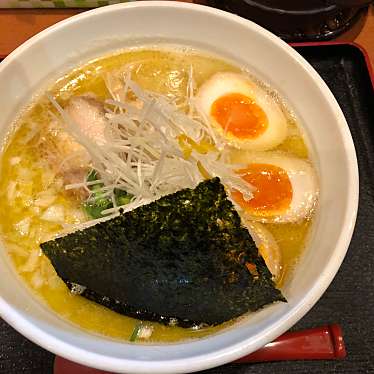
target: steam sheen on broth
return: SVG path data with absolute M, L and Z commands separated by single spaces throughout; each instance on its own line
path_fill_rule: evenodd
M 238 205 L 259 201 L 255 207 L 243 208 L 241 215 L 264 258 L 279 288 L 291 274 L 305 245 L 317 193 L 314 176 L 310 177 L 310 193 L 301 190 L 308 184 L 298 180 L 313 170 L 299 126 L 274 93 L 260 84 L 239 68 L 217 58 L 199 52 L 152 48 L 126 51 L 92 61 L 61 78 L 49 89 L 49 94 L 38 97 L 18 119 L 2 154 L 0 186 L 0 230 L 7 249 L 17 271 L 34 293 L 62 317 L 91 332 L 118 339 L 129 340 L 138 324 L 137 320 L 121 315 L 70 292 L 39 248 L 40 244 L 76 227 L 90 219 L 88 210 L 83 209 L 82 204 L 90 192 L 87 188 L 74 188 L 74 184 L 83 182 L 87 173 L 85 166 L 87 161 L 79 146 L 64 130 L 58 111 L 51 101 L 50 96 L 77 121 L 75 112 L 68 112 L 73 105 L 80 108 L 88 103 L 96 103 L 89 108 L 95 112 L 97 104 L 109 99 L 120 101 L 124 78 L 129 71 L 132 80 L 144 90 L 158 93 L 169 99 L 185 114 L 189 114 L 191 99 L 196 103 L 196 111 L 211 122 L 213 131 L 218 134 L 228 163 L 241 165 L 243 178 L 254 185 L 261 182 L 261 176 L 277 173 L 276 184 L 284 177 L 283 194 L 290 190 L 290 209 L 282 216 L 279 209 L 274 213 L 264 202 L 268 197 L 265 192 L 248 201 L 245 197 L 230 196 Z M 145 333 L 136 337 L 139 342 L 170 342 L 206 336 L 230 325 L 230 321 L 216 327 L 184 328 L 147 321 Z M 261 117 L 269 119 L 269 124 L 265 126 L 263 142 L 244 139 L 238 135 L 246 133 L 236 127 L 235 131 L 220 124 L 219 118 L 227 112 L 227 104 L 238 108 L 235 116 L 242 116 L 242 107 L 252 110 L 256 104 L 254 121 Z M 185 155 L 199 148 L 187 138 L 182 138 L 180 145 Z M 95 131 L 96 140 L 105 136 L 92 127 L 85 131 Z M 122 100 L 134 99 L 134 92 L 127 92 Z M 123 109 L 107 104 L 115 115 Z M 262 168 L 260 173 L 254 171 L 259 165 L 267 165 L 266 174 Z M 209 146 L 202 142 L 198 145 L 209 153 Z M 302 200 L 305 193 L 311 196 L 309 203 Z M 253 160 L 255 167 L 247 167 L 247 160 Z M 76 101 L 83 95 L 87 95 L 83 102 Z M 254 97 L 255 101 L 245 101 L 247 96 Z M 279 123 L 273 131 L 274 117 Z M 245 121 L 251 120 L 246 114 Z M 215 111 L 210 110 L 214 103 Z

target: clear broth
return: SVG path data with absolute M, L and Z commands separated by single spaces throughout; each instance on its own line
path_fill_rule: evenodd
M 78 201 L 65 192 L 61 180 L 57 179 L 47 163 L 43 159 L 43 154 L 38 147 L 44 135 L 44 131 L 37 131 L 47 128 L 50 120 L 50 106 L 46 97 L 42 96 L 37 99 L 15 124 L 16 129 L 10 138 L 1 158 L 0 197 L 0 228 L 8 252 L 18 273 L 38 297 L 63 318 L 91 332 L 117 339 L 128 340 L 137 324 L 137 320 L 113 312 L 82 297 L 72 295 L 63 282 L 59 279 L 50 263 L 39 250 L 39 244 L 61 231 L 63 226 L 40 219 L 40 209 L 34 205 L 35 196 L 47 189 L 55 191 L 57 202 L 66 208 L 65 222 L 72 223 L 84 220 Z M 157 50 L 133 50 L 95 60 L 71 72 L 59 80 L 49 90 L 63 105 L 72 96 L 93 92 L 101 100 L 109 97 L 103 78 L 106 72 L 117 70 L 128 64 L 136 64 L 132 78 L 144 88 L 166 94 L 170 93 L 182 98 L 185 94 L 189 70 L 192 65 L 197 86 L 201 84 L 216 72 L 229 71 L 238 72 L 240 69 L 216 58 L 193 52 Z M 298 224 L 270 224 L 266 225 L 277 241 L 281 249 L 283 257 L 283 273 L 278 285 L 281 286 L 291 272 L 304 248 L 310 221 L 304 221 Z M 219 326 L 197 330 L 166 326 L 153 322 L 154 331 L 148 342 L 172 342 L 205 336 L 218 331 L 233 322 L 229 322 Z M 298 157 L 308 158 L 308 151 L 294 121 L 290 116 L 289 120 L 292 131 L 289 137 L 277 148 Z M 28 224 L 28 234 L 22 232 Z

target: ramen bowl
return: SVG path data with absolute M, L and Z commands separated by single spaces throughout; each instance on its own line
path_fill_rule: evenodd
M 54 353 L 81 364 L 120 373 L 182 373 L 202 370 L 232 361 L 258 349 L 286 331 L 308 312 L 326 290 L 339 268 L 349 245 L 355 222 L 358 200 L 358 172 L 355 151 L 346 121 L 334 97 L 314 69 L 294 50 L 278 38 L 252 22 L 209 7 L 165 1 L 151 1 L 109 6 L 87 12 L 58 23 L 30 39 L 6 58 L 0 65 L 0 83 L 3 93 L 0 105 L 0 136 L 3 143 L 17 115 L 33 96 L 47 87 L 65 72 L 92 59 L 121 49 L 146 45 L 170 44 L 193 48 L 217 55 L 247 69 L 278 92 L 293 110 L 309 142 L 308 146 L 318 173 L 320 190 L 319 202 L 307 246 L 292 274 L 281 289 L 289 302 L 274 304 L 242 318 L 231 326 L 205 338 L 171 344 L 135 344 L 118 341 L 90 333 L 66 321 L 50 310 L 33 295 L 16 273 L 2 245 L 0 253 L 0 314 L 10 325 L 35 343 Z

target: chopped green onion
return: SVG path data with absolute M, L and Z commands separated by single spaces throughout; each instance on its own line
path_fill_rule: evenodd
M 142 322 L 138 322 L 135 326 L 133 331 L 129 339 L 130 342 L 135 342 L 135 341 L 138 337 L 139 331 L 141 330 L 142 326 Z
M 83 207 L 88 216 L 94 219 L 100 218 L 104 217 L 103 216 L 102 212 L 113 207 L 113 203 L 111 198 L 107 196 L 104 196 L 104 194 L 101 190 L 104 185 L 103 183 L 98 183 L 92 185 L 88 187 L 92 192 L 90 197 L 88 201 L 84 202 Z M 126 191 L 118 189 L 114 189 L 114 193 L 117 205 L 125 205 L 129 203 L 132 199 L 132 195 L 128 194 Z M 95 181 L 99 179 L 99 175 L 95 170 L 91 170 L 87 176 L 87 182 L 91 182 Z
M 114 189 L 115 199 L 116 197 L 116 202 L 118 206 L 125 205 L 131 202 L 131 200 L 133 196 L 127 193 L 126 191 L 118 189 Z

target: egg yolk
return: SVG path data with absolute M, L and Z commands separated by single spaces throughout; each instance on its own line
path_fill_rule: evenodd
M 256 138 L 264 132 L 268 125 L 268 120 L 266 115 L 262 108 L 255 103 L 251 98 L 239 93 L 231 93 L 220 97 L 213 102 L 211 109 L 211 116 L 215 119 L 225 132 L 227 132 L 238 138 L 248 138 L 252 139 Z
M 243 179 L 255 187 L 252 199 L 246 201 L 241 193 L 237 191 L 233 191 L 232 195 L 235 201 L 243 207 L 247 212 L 260 216 L 270 216 L 283 213 L 288 209 L 291 203 L 293 194 L 292 185 L 289 179 L 287 172 L 283 169 L 274 165 L 266 164 L 250 164 L 245 169 L 237 170 Z

